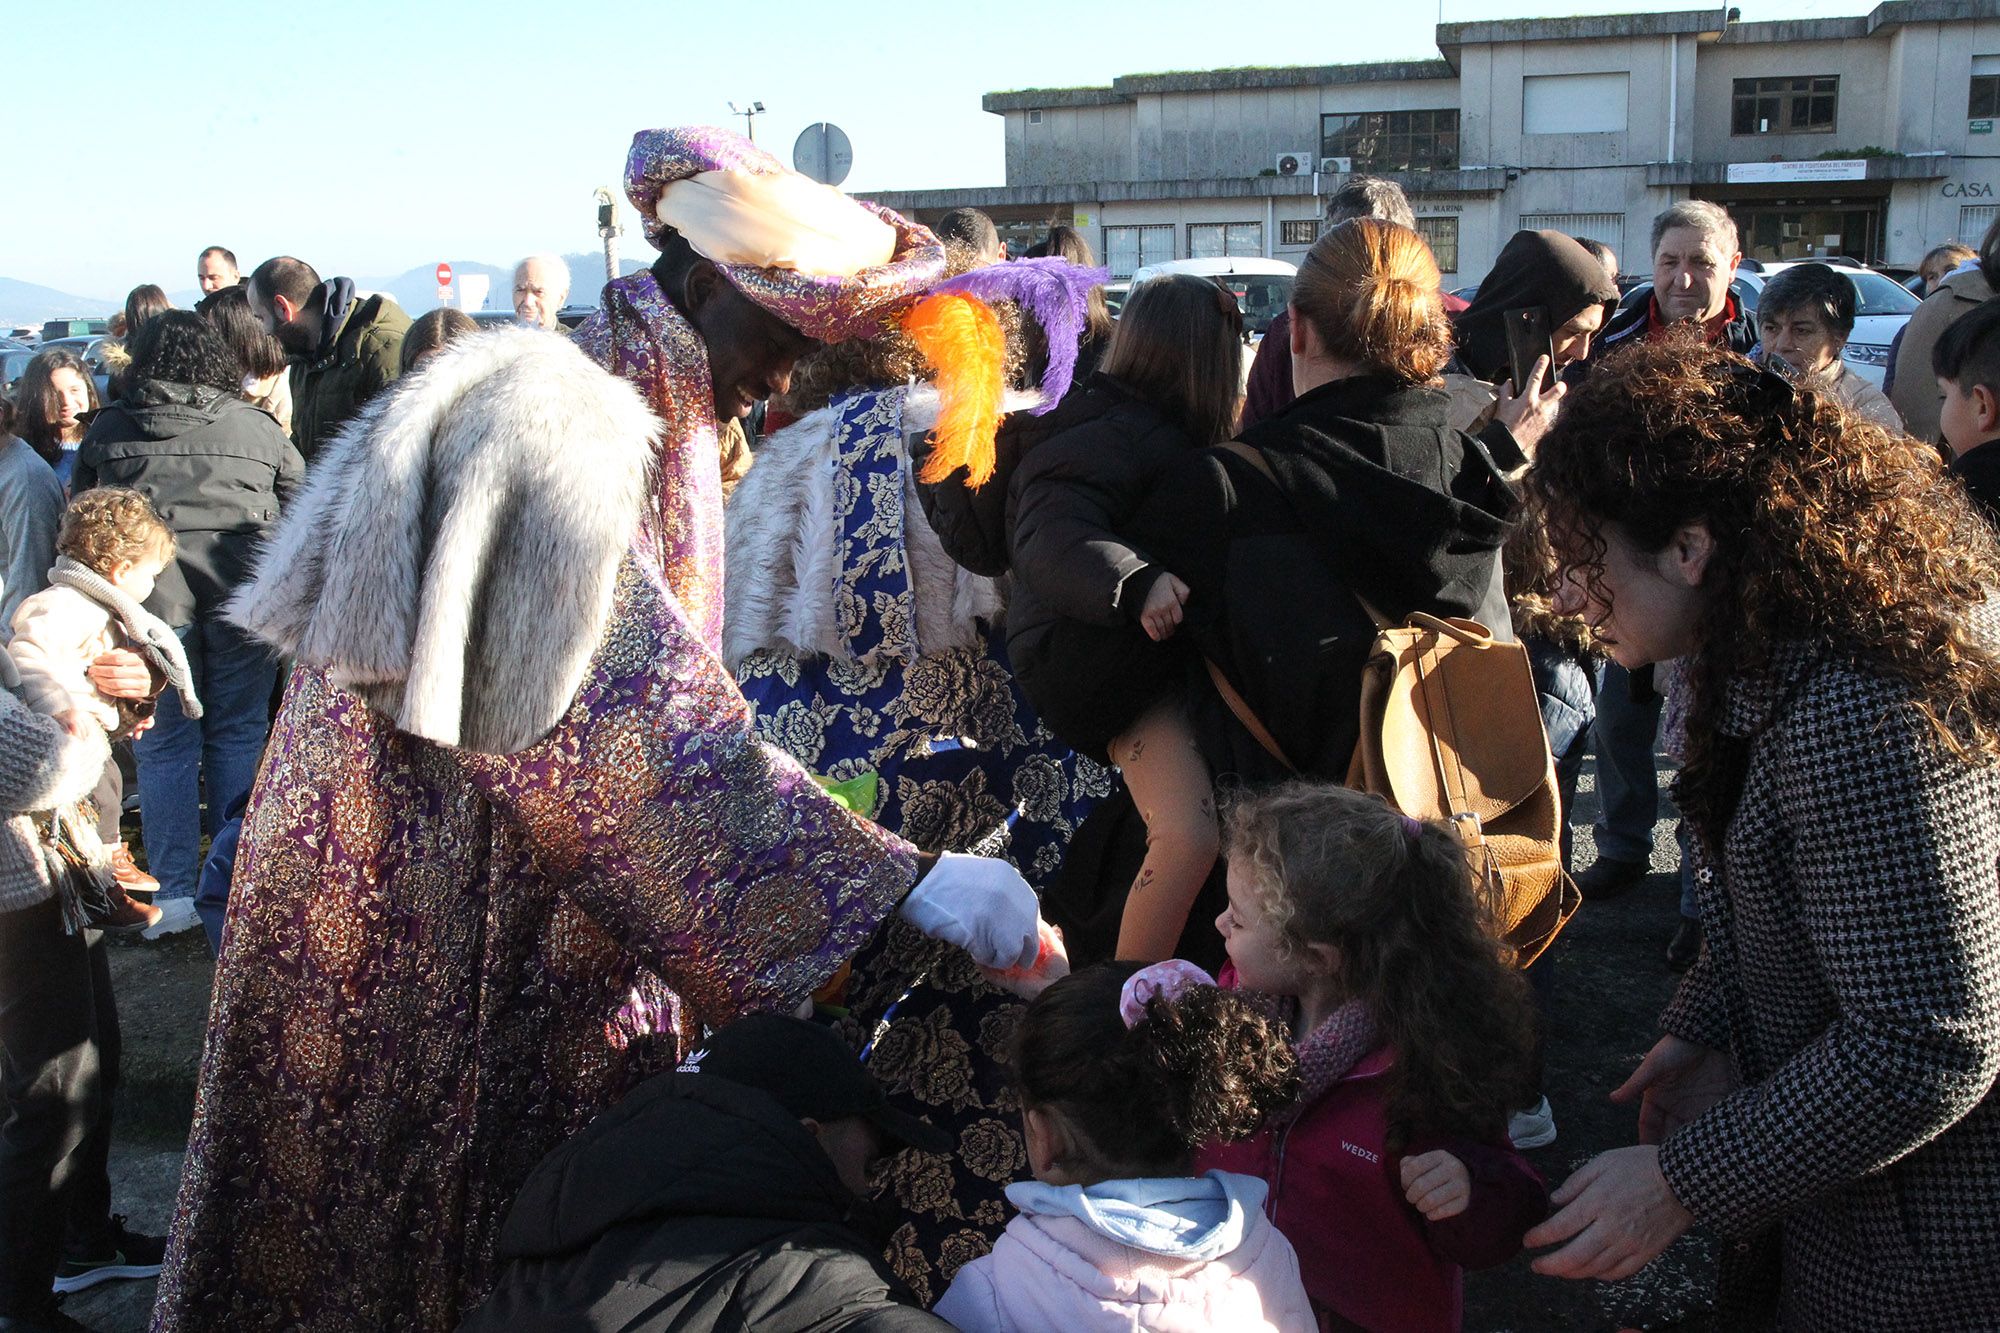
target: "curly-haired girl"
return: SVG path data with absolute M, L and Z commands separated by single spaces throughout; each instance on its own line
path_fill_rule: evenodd
M 1130 963 L 1101 963 L 1060 979 L 1038 995 L 1015 1034 L 1011 1065 L 1020 1099 L 1033 1182 L 1010 1185 L 1006 1195 L 1019 1211 L 990 1254 L 965 1265 L 935 1311 L 961 1330 L 1185 1330 L 1208 1329 L 1303 1331 L 1314 1327 L 1293 1249 L 1264 1216 L 1264 1182 L 1225 1171 L 1189 1174 L 1195 1148 L 1209 1140 L 1242 1138 L 1289 1101 L 1297 1089 L 1297 1064 L 1279 1032 L 1253 1005 L 1219 988 L 1193 964 L 1171 960 L 1142 968 Z
M 1231 958 L 1223 982 L 1265 997 L 1289 1019 L 1304 1083 L 1300 1094 L 1269 1127 L 1245 1144 L 1206 1148 L 1201 1164 L 1260 1175 L 1270 1183 L 1269 1215 L 1296 1248 L 1315 1312 L 1331 1327 L 1422 1333 L 1460 1327 L 1462 1270 L 1502 1263 L 1519 1251 L 1523 1233 L 1547 1212 L 1543 1182 L 1506 1139 L 1507 1110 L 1523 1100 L 1532 1035 L 1525 982 L 1509 965 L 1475 894 L 1462 843 L 1448 826 L 1409 819 L 1373 796 L 1327 784 L 1296 782 L 1272 788 L 1237 804 L 1228 827 L 1228 908 L 1217 922 Z
M 1662 1019 L 1665 1035 L 1615 1097 L 1641 1100 L 1638 1145 L 1598 1156 L 1556 1191 L 1560 1211 L 1529 1240 L 1567 1245 L 1536 1264 L 1556 1276 L 1620 1278 L 1644 1266 L 1699 1218 L 1731 1239 L 1719 1301 L 1726 1326 L 1901 1329 L 1989 1326 L 2000 1298 L 2000 962 L 1993 907 L 2000 882 L 2000 547 L 1929 447 L 1854 415 L 1832 395 L 1683 338 L 1609 357 L 1575 395 L 1543 446 L 1529 481 L 1565 570 L 1559 587 L 1623 666 L 1683 658 L 1688 691 L 1685 760 L 1676 798 L 1687 820 L 1704 947 Z

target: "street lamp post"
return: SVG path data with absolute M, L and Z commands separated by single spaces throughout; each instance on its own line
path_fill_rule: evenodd
M 732 101 L 727 103 L 732 114 L 744 118 L 746 125 L 746 137 L 754 144 L 754 117 L 765 113 L 766 109 L 762 101 L 754 101 L 746 108 L 740 108 Z
M 598 217 L 598 232 L 603 242 L 606 276 L 607 284 L 618 279 L 617 239 L 622 230 L 617 220 L 617 206 L 615 197 L 608 187 L 599 187 L 595 192 Z

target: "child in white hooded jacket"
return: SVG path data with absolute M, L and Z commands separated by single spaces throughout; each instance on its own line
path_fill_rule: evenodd
M 1230 1172 L 1191 1175 L 1192 1152 L 1204 1141 L 1247 1137 L 1297 1092 L 1297 1068 L 1290 1046 L 1260 1012 L 1189 964 L 1171 960 L 1150 966 L 1104 963 L 1056 981 L 1031 1004 L 1016 1036 L 1011 1066 L 1023 1106 L 1025 1135 L 1034 1181 L 1009 1186 L 1007 1196 L 1019 1212 L 989 1254 L 964 1266 L 934 1311 L 965 1333 L 1024 1333 L 1028 1330 L 1303 1333 L 1315 1327 L 1294 1251 L 1264 1216 L 1265 1182 Z

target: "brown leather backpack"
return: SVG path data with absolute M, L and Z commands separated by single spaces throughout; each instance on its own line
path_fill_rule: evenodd
M 1554 768 L 1526 650 L 1521 644 L 1497 641 L 1476 621 L 1415 613 L 1396 626 L 1361 600 L 1378 631 L 1360 682 L 1360 736 L 1347 773 L 1346 786 L 1382 796 L 1391 806 L 1417 819 L 1450 821 L 1459 832 L 1496 925 L 1524 968 L 1547 948 L 1582 901 L 1560 862 L 1562 815 Z M 1288 769 L 1298 770 L 1212 660 L 1208 671 L 1226 705 L 1263 748 Z M 1233 443 L 1227 446 L 1270 474 L 1261 452 Z

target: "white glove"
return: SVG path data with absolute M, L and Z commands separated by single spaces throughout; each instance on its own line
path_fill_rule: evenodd
M 926 935 L 963 947 L 981 965 L 999 970 L 1033 965 L 1039 953 L 1037 897 L 1016 869 L 1005 860 L 946 852 L 903 900 L 898 913 Z

